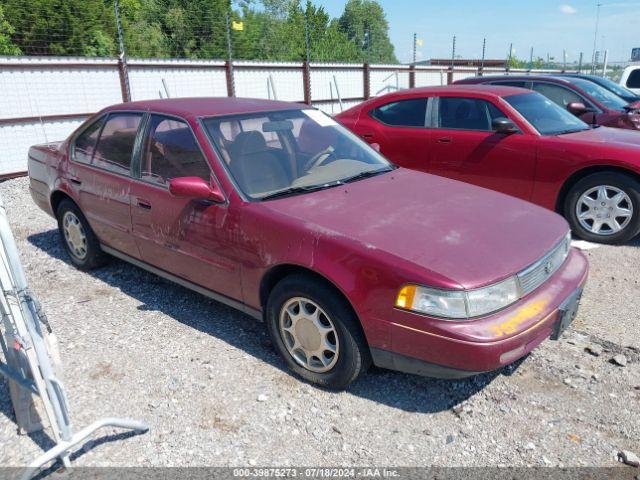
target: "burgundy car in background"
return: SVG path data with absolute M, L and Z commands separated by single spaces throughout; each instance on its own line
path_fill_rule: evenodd
M 322 112 L 295 104 L 258 100 L 200 98 L 135 102 L 109 107 L 90 118 L 64 142 L 31 147 L 29 154 L 30 189 L 35 203 L 57 219 L 63 245 L 72 263 L 84 270 L 102 265 L 109 253 L 266 321 L 274 346 L 290 368 L 309 381 L 335 388 L 345 387 L 372 363 L 383 367 L 439 377 L 461 377 L 495 369 L 519 359 L 549 337 L 556 338 L 573 319 L 587 274 L 586 258 L 570 246 L 569 227 L 560 216 L 527 202 L 460 182 L 396 167 Z
M 640 130 L 640 103 L 630 103 L 609 90 L 590 80 L 572 76 L 524 75 L 511 75 L 507 76 L 486 76 L 466 78 L 453 83 L 459 85 L 481 84 L 507 86 L 530 89 L 544 95 L 562 108 L 566 109 L 587 123 L 616 128 Z
M 587 240 L 605 243 L 618 243 L 627 241 L 640 233 L 640 132 L 602 127 L 593 128 L 538 93 L 508 86 L 456 85 L 447 87 L 433 87 L 405 90 L 374 98 L 342 113 L 335 118 L 370 143 L 379 145 L 383 154 L 398 165 L 474 184 L 527 200 L 562 214 L 566 217 L 576 235 Z

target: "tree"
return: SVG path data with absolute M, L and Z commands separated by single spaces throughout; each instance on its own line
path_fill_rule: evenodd
M 14 34 L 15 30 L 7 20 L 5 19 L 3 9 L 1 4 L 0 7 L 0 55 L 20 55 L 21 51 L 19 47 L 12 42 L 11 37 Z
M 362 53 L 362 58 L 372 63 L 398 63 L 393 46 L 388 36 L 388 24 L 382 7 L 374 0 L 349 0 L 342 15 L 338 21 L 339 30 L 345 33 L 349 39 L 355 43 Z

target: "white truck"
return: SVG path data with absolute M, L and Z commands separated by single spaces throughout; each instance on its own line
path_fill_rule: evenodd
M 635 93 L 636 95 L 640 95 L 640 63 L 636 63 L 626 67 L 622 74 L 620 81 L 620 85 Z

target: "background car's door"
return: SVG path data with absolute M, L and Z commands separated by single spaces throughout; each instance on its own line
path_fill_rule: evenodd
M 484 99 L 447 96 L 438 98 L 434 106 L 436 112 L 431 138 L 431 160 L 429 172 L 470 183 L 525 199 L 529 199 L 532 192 L 535 171 L 536 153 L 536 137 L 522 133 L 506 134 L 496 134 L 491 127 L 492 120 L 499 117 L 508 117 L 499 107 Z
M 601 110 L 588 99 L 575 91 L 564 86 L 546 82 L 538 81 L 532 82 L 532 90 L 540 93 L 564 109 L 571 103 L 582 103 L 587 107 L 595 111 L 585 113 L 577 117 L 587 123 L 592 123 L 594 119 L 594 112 L 597 118 Z
M 138 163 L 137 174 L 139 181 L 134 182 L 131 189 L 131 215 L 134 234 L 143 259 L 147 263 L 209 289 L 237 299 L 241 299 L 239 268 L 234 259 L 232 235 L 235 230 L 229 224 L 232 216 L 228 214 L 228 205 L 175 197 L 168 190 L 169 179 L 179 177 L 200 177 L 208 182 L 212 181 L 210 169 L 188 124 L 182 120 L 154 114 L 149 117 Z
M 429 142 L 430 132 L 425 126 L 428 98 L 415 98 L 390 102 L 370 110 L 369 115 L 362 115 L 354 130 L 366 141 L 371 144 L 379 144 L 381 148 L 381 153 L 394 162 L 404 167 L 427 171 L 429 161 Z
M 100 241 L 113 248 L 134 257 L 138 257 L 139 253 L 131 231 L 129 192 L 131 187 L 131 168 L 133 151 L 143 114 L 127 112 L 113 112 L 93 123 L 75 139 L 71 153 L 72 161 L 68 163 L 67 173 L 71 188 L 76 190 L 76 194 L 80 207 Z

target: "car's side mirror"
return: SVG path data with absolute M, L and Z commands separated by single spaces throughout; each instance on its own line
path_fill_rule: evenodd
M 639 111 L 640 109 L 640 101 L 636 101 L 627 105 L 625 108 L 625 110 L 630 111 L 628 112 Z
M 173 196 L 181 198 L 188 198 L 196 200 L 209 200 L 215 202 L 225 202 L 225 197 L 224 196 L 217 186 L 212 187 L 209 183 L 199 177 L 178 177 L 170 180 L 169 185 L 169 191 Z
M 518 132 L 518 128 L 513 121 L 505 117 L 499 117 L 492 120 L 492 130 L 497 133 L 504 134 L 512 134 Z
M 574 115 L 579 116 L 584 114 L 587 113 L 593 112 L 593 109 L 587 107 L 584 103 L 580 102 L 571 102 L 566 107 L 568 111 Z
M 379 153 L 381 152 L 381 148 L 380 144 L 376 143 L 373 143 L 369 145 L 377 152 Z

